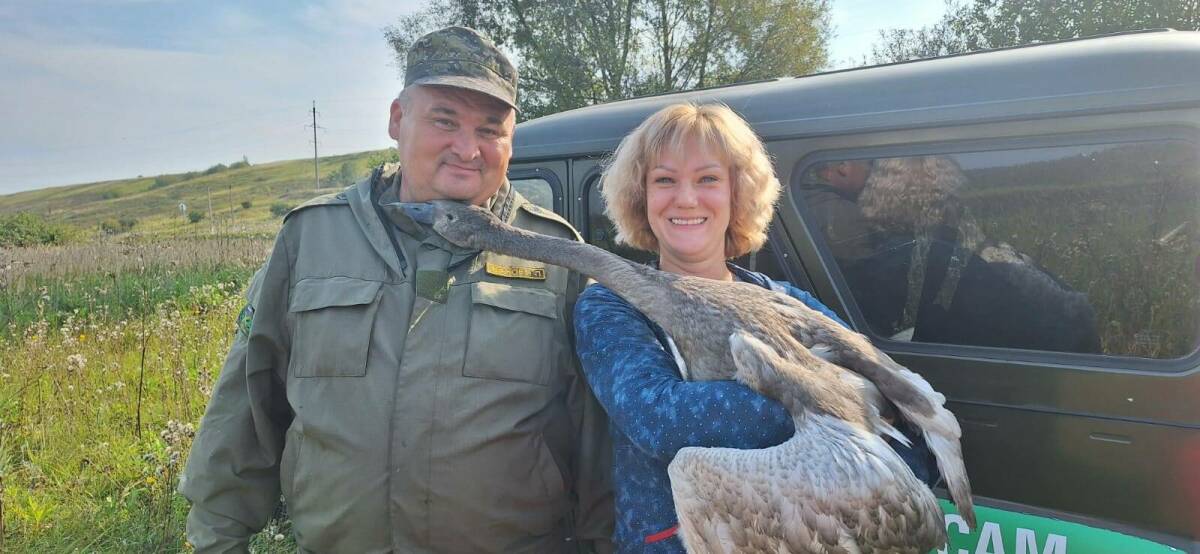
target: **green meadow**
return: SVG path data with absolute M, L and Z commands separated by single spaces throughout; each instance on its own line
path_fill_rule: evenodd
M 248 279 L 265 258 L 285 211 L 315 196 L 339 190 L 347 179 L 360 177 L 390 156 L 385 151 L 321 158 L 323 188 L 314 188 L 312 160 L 211 168 L 206 171 L 51 188 L 0 197 L 0 522 L 0 552 L 186 552 L 184 530 L 187 502 L 174 491 L 191 442 L 230 343 Z M 292 552 L 295 548 L 282 504 L 275 517 L 253 541 L 254 552 Z

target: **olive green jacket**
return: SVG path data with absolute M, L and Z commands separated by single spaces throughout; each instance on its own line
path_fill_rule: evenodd
M 604 415 L 587 388 L 573 355 L 570 315 L 584 279 L 564 268 L 454 247 L 438 236 L 388 231 L 415 227 L 399 210 L 372 201 L 395 177 L 378 169 L 372 177 L 338 194 L 317 199 L 288 214 L 268 261 L 253 279 L 235 340 L 201 424 L 179 489 L 192 503 L 187 536 L 198 552 L 245 552 L 248 538 L 266 524 L 283 493 L 301 552 L 609 552 L 612 525 L 611 450 Z M 492 212 L 514 225 L 540 233 L 578 239 L 574 230 L 557 215 L 530 204 L 506 183 L 493 199 Z

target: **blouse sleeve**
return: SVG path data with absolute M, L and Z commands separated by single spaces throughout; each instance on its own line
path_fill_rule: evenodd
M 648 319 L 608 289 L 595 284 L 581 295 L 574 312 L 577 353 L 592 391 L 609 416 L 611 424 L 640 449 L 665 463 L 670 461 L 681 448 L 690 446 L 753 449 L 774 446 L 788 439 L 794 432 L 793 421 L 782 405 L 734 381 L 686 381 L 681 378 L 672 355 L 663 348 Z

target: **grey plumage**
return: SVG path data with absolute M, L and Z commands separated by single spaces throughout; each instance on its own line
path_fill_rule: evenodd
M 879 436 L 883 434 L 904 438 L 879 415 L 878 393 L 892 402 L 904 417 L 921 429 L 964 519 L 974 526 L 974 513 L 959 443 L 960 429 L 953 415 L 943 407 L 944 399 L 920 377 L 899 365 L 861 336 L 791 297 L 748 283 L 726 282 L 674 274 L 635 264 L 594 246 L 522 231 L 501 222 L 485 210 L 451 201 L 406 206 L 406 211 L 455 244 L 563 266 L 597 279 L 662 327 L 675 341 L 695 380 L 736 379 L 785 405 L 796 422 L 797 436 L 775 448 L 752 450 L 682 448 L 669 467 L 682 534 L 688 549 L 697 552 L 924 552 L 945 543 L 945 531 L 935 498 Z

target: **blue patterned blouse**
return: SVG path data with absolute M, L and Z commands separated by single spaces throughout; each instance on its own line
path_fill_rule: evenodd
M 614 480 L 616 496 L 616 526 L 613 538 L 619 552 L 685 552 L 676 531 L 677 521 L 666 467 L 680 448 L 692 446 L 755 449 L 779 445 L 795 433 L 791 417 L 782 405 L 734 381 L 684 381 L 666 344 L 666 333 L 609 289 L 595 284 L 582 293 L 575 308 L 576 350 L 591 388 L 610 418 L 614 449 Z M 730 264 L 737 279 L 787 293 L 844 325 L 841 319 L 807 292 Z M 891 444 L 927 484 L 936 477 L 936 465 L 919 435 L 904 431 L 915 443 L 912 451 L 896 443 Z

